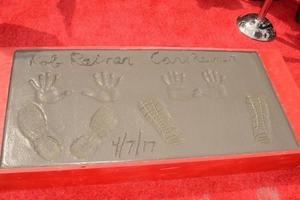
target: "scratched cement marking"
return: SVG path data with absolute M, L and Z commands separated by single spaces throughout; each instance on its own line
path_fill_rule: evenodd
M 47 55 L 43 55 L 35 54 L 37 55 L 33 55 L 29 62 L 30 66 L 40 66 L 47 67 L 49 66 L 53 68 L 57 68 L 61 66 L 62 64 L 59 60 L 59 56 L 56 54 Z
M 132 155 L 135 157 L 148 152 L 153 153 L 155 149 L 157 142 L 153 140 L 148 140 L 143 138 L 143 133 L 140 129 L 138 136 L 135 138 L 129 138 L 127 131 L 124 135 L 118 137 L 117 139 L 112 141 L 112 144 L 114 148 L 114 156 L 120 158 L 121 158 L 124 153 L 128 155 Z

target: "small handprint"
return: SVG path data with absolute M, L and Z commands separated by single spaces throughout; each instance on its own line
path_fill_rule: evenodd
M 34 79 L 30 79 L 29 82 L 35 90 L 36 98 L 37 102 L 43 104 L 45 103 L 50 104 L 55 103 L 61 100 L 72 93 L 72 91 L 67 90 L 61 91 L 56 87 L 54 86 L 58 79 L 59 79 L 59 75 L 57 74 L 53 74 L 50 72 L 45 72 L 47 73 L 43 73 L 38 76 L 38 80 Z
M 100 87 L 100 90 L 97 92 L 83 91 L 82 93 L 83 95 L 91 97 L 101 102 L 113 102 L 117 100 L 119 98 L 120 94 L 120 93 L 117 88 L 122 78 L 122 76 L 120 76 L 116 77 L 113 73 L 103 72 L 99 73 L 95 73 L 94 76 L 93 76 L 96 82 Z
M 195 90 L 191 91 L 187 91 L 185 87 L 184 88 L 184 83 L 186 76 L 184 73 L 180 73 L 175 71 L 171 72 L 171 71 L 162 76 L 163 81 L 167 86 L 168 97 L 174 100 L 187 100 L 191 99 L 196 96 L 195 94 Z
M 226 88 L 224 84 L 224 80 L 227 78 L 224 75 L 220 74 L 216 71 L 212 70 L 207 70 L 203 72 L 202 73 L 202 77 L 206 84 L 202 94 L 209 97 L 218 98 L 222 97 L 227 95 Z

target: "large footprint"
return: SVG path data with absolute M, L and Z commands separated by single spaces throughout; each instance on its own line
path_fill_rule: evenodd
M 74 140 L 70 147 L 70 150 L 71 154 L 80 159 L 85 158 L 95 152 L 100 144 L 103 137 L 105 136 L 117 126 L 118 122 L 117 116 L 115 114 L 112 109 L 106 106 L 101 106 L 95 113 L 92 117 L 89 125 L 89 129 L 87 133 L 81 136 Z
M 50 136 L 50 132 L 48 128 L 47 118 L 42 108 L 38 105 L 34 103 L 30 103 L 19 110 L 17 120 L 19 128 L 21 132 L 30 142 L 30 143 L 37 154 L 46 160 L 52 160 L 61 152 L 61 147 L 58 141 L 54 137 Z

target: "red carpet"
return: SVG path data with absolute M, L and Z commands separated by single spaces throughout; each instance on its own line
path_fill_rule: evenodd
M 278 37 L 273 42 L 263 43 L 250 40 L 239 33 L 235 25 L 235 21 L 238 15 L 249 12 L 257 12 L 261 3 L 257 2 L 250 3 L 240 0 L 171 0 L 167 1 L 157 0 L 30 0 L 0 0 L 0 47 L 22 46 L 168 46 L 216 48 L 279 49 L 282 53 L 290 70 L 300 87 L 300 26 L 294 22 L 297 5 L 294 0 L 283 0 L 275 1 L 268 16 L 277 29 Z M 284 199 L 300 199 L 300 169 L 266 172 L 247 174 L 196 178 L 183 180 L 132 182 L 121 184 L 86 186 L 59 188 L 37 189 L 18 191 L 1 191 L 0 199 L 137 199 L 200 199 L 204 200 L 223 199 L 227 200 L 234 199 L 240 200 L 247 199 L 275 200 Z

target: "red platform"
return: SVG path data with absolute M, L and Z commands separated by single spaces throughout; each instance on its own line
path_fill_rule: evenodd
M 269 43 L 260 43 L 250 40 L 239 33 L 234 24 L 237 16 L 244 13 L 258 11 L 260 2 L 250 3 L 237 0 L 232 1 L 216 0 L 205 1 L 199 0 L 178 1 L 174 0 L 166 2 L 162 1 L 94 1 L 56 0 L 46 1 L 36 0 L 32 1 L 10 0 L 0 1 L 0 45 L 5 47 L 14 46 L 82 46 L 86 45 L 107 46 L 186 46 L 226 48 L 279 49 L 288 65 L 290 71 L 298 84 L 300 84 L 300 44 L 299 33 L 300 27 L 294 21 L 294 16 L 298 5 L 293 0 L 275 1 L 268 17 L 273 21 L 278 33 L 277 39 Z M 71 199 L 89 198 L 91 199 L 108 197 L 153 199 L 162 198 L 187 199 L 205 199 L 256 199 L 260 189 L 266 193 L 278 194 L 280 199 L 300 199 L 300 169 L 285 171 L 279 171 L 238 175 L 191 179 L 184 179 L 169 181 L 164 181 L 129 183 L 99 186 L 62 187 L 21 191 L 3 192 L 0 197 L 5 199 L 28 198 L 36 199 L 36 197 L 61 199 L 62 194 Z M 7 84 L 7 79 L 1 78 L 0 84 Z M 6 95 L 1 95 L 1 101 L 5 102 Z
M 203 176 L 249 172 L 276 169 L 294 168 L 300 166 L 300 150 L 294 150 L 271 152 L 264 152 L 248 154 L 187 158 L 163 160 L 156 160 L 129 162 L 112 163 L 102 164 L 86 164 L 50 167 L 18 168 L 14 168 L 0 169 L 0 187 L 4 189 L 11 189 L 37 187 L 64 186 L 84 184 L 107 183 L 115 183 L 128 181 L 128 179 L 138 181 L 196 177 Z M 296 139 L 300 144 L 300 122 L 298 119 L 300 115 L 300 107 L 300 92 L 281 56 L 278 51 L 264 50 L 259 50 L 258 53 L 263 63 L 270 80 L 293 129 Z M 0 53 L 0 65 L 3 70 L 1 77 L 2 82 L 0 92 L 4 97 L 8 92 L 10 75 L 13 57 L 15 49 L 5 48 Z M 0 129 L 4 129 L 4 124 L 7 96 L 7 94 L 0 108 Z M 3 137 L 3 132 L 0 136 L 1 142 Z M 102 47 L 96 47 L 97 50 Z

